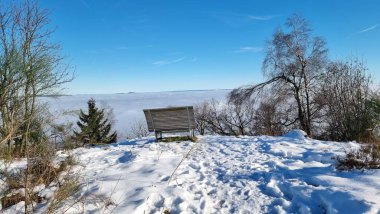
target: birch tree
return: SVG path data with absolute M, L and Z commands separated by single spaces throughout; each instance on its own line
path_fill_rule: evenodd
M 230 100 L 241 100 L 249 98 L 252 94 L 260 92 L 264 87 L 269 86 L 279 89 L 278 91 L 288 91 L 292 98 L 296 104 L 297 111 L 297 115 L 295 119 L 298 123 L 300 128 L 304 130 L 308 135 L 312 135 L 313 122 L 316 114 L 320 111 L 321 107 L 314 99 L 320 92 L 320 82 L 325 72 L 325 66 L 327 62 L 327 53 L 326 42 L 320 37 L 312 36 L 312 31 L 309 25 L 305 19 L 298 15 L 294 15 L 289 18 L 285 24 L 285 29 L 281 28 L 275 31 L 272 38 L 267 44 L 265 57 L 262 68 L 263 72 L 267 79 L 266 81 L 262 83 L 239 88 L 232 91 L 230 95 Z

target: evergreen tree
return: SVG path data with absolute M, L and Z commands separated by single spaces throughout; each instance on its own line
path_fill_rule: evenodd
M 92 97 L 88 102 L 88 114 L 86 114 L 80 109 L 79 121 L 77 123 L 80 129 L 80 132 L 74 132 L 78 141 L 88 144 L 99 143 L 103 143 L 107 144 L 116 142 L 117 136 L 116 132 L 109 134 L 111 130 L 111 125 L 108 120 L 108 119 L 104 117 L 104 109 L 98 109 L 95 104 L 95 101 Z

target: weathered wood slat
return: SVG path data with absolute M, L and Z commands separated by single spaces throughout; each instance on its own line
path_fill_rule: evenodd
M 143 109 L 144 113 L 147 123 L 149 131 L 161 132 L 166 131 L 164 132 L 177 131 L 190 131 L 195 129 L 194 111 L 192 106 L 186 106 L 184 107 L 161 108 L 157 109 Z

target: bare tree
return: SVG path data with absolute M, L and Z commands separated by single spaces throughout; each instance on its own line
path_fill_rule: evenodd
M 368 131 L 374 128 L 380 120 L 379 113 L 379 102 L 378 98 L 374 97 L 370 88 L 370 77 L 366 75 L 367 68 L 363 63 L 356 59 L 352 59 L 344 62 L 334 62 L 329 64 L 328 69 L 328 74 L 324 80 L 323 92 L 324 96 L 326 116 L 325 119 L 327 126 L 326 130 L 330 139 L 339 140 L 361 140 L 366 135 Z
M 223 103 L 213 100 L 209 102 L 201 104 L 204 108 L 202 114 L 196 114 L 197 124 L 201 124 L 204 132 L 214 133 L 222 135 L 252 135 L 252 125 L 254 117 L 254 106 L 253 101 L 249 100 L 242 102 L 235 102 Z
M 43 118 L 41 116 L 40 107 L 37 101 L 38 96 L 57 92 L 64 83 L 73 80 L 59 53 L 60 49 L 59 45 L 50 42 L 50 37 L 52 33 L 49 27 L 48 11 L 40 8 L 38 0 L 25 0 L 21 1 L 12 1 L 9 5 L 0 0 L 0 108 L 1 116 L 0 139 L 1 144 L 6 143 L 15 142 L 17 151 L 27 158 L 27 164 L 26 173 L 24 177 L 25 197 L 25 213 L 29 212 L 28 206 L 31 202 L 29 189 L 30 179 L 29 174 L 32 164 L 29 159 L 31 150 L 29 146 L 35 144 L 41 145 L 47 141 L 44 135 Z
M 48 11 L 40 8 L 38 2 L 33 0 L 26 0 L 16 3 L 12 2 L 9 6 L 0 1 L 0 92 L 1 132 L 1 142 L 6 142 L 15 141 L 17 145 L 25 151 L 28 143 L 31 141 L 30 136 L 34 125 L 38 116 L 38 108 L 37 97 L 41 95 L 56 93 L 64 83 L 73 80 L 69 72 L 66 65 L 63 64 L 63 59 L 59 54 L 60 46 L 50 42 L 50 37 L 52 33 L 48 26 L 49 22 L 48 15 Z
M 320 91 L 319 82 L 324 74 L 324 67 L 327 61 L 327 49 L 325 46 L 325 41 L 320 37 L 311 37 L 312 32 L 306 20 L 298 15 L 294 15 L 287 19 L 286 26 L 289 31 L 286 32 L 280 28 L 274 33 L 273 37 L 268 43 L 266 51 L 266 56 L 263 65 L 263 73 L 267 76 L 268 80 L 260 84 L 243 87 L 232 91 L 230 95 L 230 99 L 235 100 L 240 100 L 249 98 L 252 94 L 260 92 L 266 86 L 270 85 L 283 91 L 288 91 L 292 96 L 296 104 L 297 114 L 297 121 L 301 129 L 307 132 L 308 136 L 312 134 L 312 126 L 315 114 L 320 110 L 320 106 L 316 104 L 314 99 Z
M 149 133 L 147 125 L 144 120 L 138 120 L 134 122 L 129 129 L 126 134 L 128 139 L 139 138 L 146 137 L 150 134 Z
M 211 100 L 208 104 L 209 110 L 204 119 L 207 125 L 207 129 L 211 132 L 210 133 L 214 134 L 214 133 L 222 135 L 231 135 L 225 126 L 225 113 L 224 106 L 217 101 L 215 100 Z
M 271 90 L 264 93 L 268 96 L 261 96 L 259 104 L 255 110 L 255 115 L 253 125 L 254 135 L 269 135 L 274 136 L 283 134 L 283 133 L 288 127 L 292 127 L 295 123 L 294 114 L 293 108 L 289 108 L 287 101 L 288 96 L 283 94 L 279 96 L 269 96 L 268 94 L 273 91 Z
M 196 127 L 195 128 L 197 132 L 201 135 L 207 134 L 206 133 L 207 129 L 207 116 L 209 112 L 209 103 L 207 102 L 203 102 L 203 103 L 196 105 L 194 108 L 195 123 Z

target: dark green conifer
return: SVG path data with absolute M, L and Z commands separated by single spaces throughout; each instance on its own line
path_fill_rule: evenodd
M 116 132 L 109 134 L 111 130 L 111 125 L 106 117 L 104 119 L 104 109 L 98 109 L 95 104 L 95 101 L 92 97 L 88 102 L 88 114 L 84 113 L 83 110 L 80 110 L 79 120 L 77 124 L 81 130 L 78 132 L 74 132 L 76 136 L 77 140 L 85 144 L 98 144 L 100 143 L 107 144 L 116 142 L 117 138 Z

